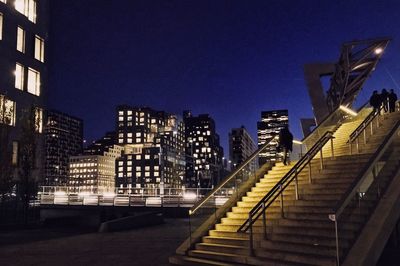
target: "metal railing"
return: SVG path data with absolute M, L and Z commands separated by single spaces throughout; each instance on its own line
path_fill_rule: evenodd
M 383 107 L 380 107 L 380 109 L 371 111 L 369 114 L 359 126 L 350 134 L 348 142 L 350 149 L 350 154 L 354 153 L 353 152 L 353 147 L 354 141 L 356 144 L 356 150 L 359 154 L 360 137 L 361 133 L 363 136 L 363 143 L 367 145 L 367 134 L 368 128 L 369 126 L 370 136 L 374 134 L 374 122 L 376 125 L 376 129 L 378 129 L 380 125 L 380 123 L 379 119 L 380 113 Z
M 196 213 L 196 211 L 206 204 L 206 203 L 213 195 L 217 194 L 220 189 L 224 188 L 227 184 L 233 180 L 235 180 L 242 171 L 252 163 L 254 162 L 254 159 L 258 159 L 258 155 L 263 152 L 266 148 L 270 146 L 270 144 L 274 139 L 275 138 L 270 138 L 261 148 L 256 151 L 249 157 L 236 169 L 211 191 L 200 201 L 194 206 L 190 209 L 189 214 L 192 215 Z M 249 168 L 253 168 L 254 169 L 258 168 L 254 165 Z
M 393 172 L 393 168 L 399 168 L 399 145 L 400 121 L 398 121 L 386 136 L 382 143 L 366 164 L 366 165 L 339 201 L 328 218 L 334 222 L 335 229 L 336 249 L 336 255 L 337 265 L 340 265 L 341 259 L 344 258 L 350 246 L 348 235 L 348 231 L 344 226 L 349 223 L 359 223 L 359 230 L 361 230 L 363 224 L 371 214 L 376 203 L 379 200 L 387 186 L 390 183 L 388 179 Z M 341 221 L 343 224 L 339 224 L 339 217 Z M 397 144 L 393 145 L 394 140 Z
M 59 205 L 74 206 L 78 205 L 89 206 L 125 206 L 158 207 L 191 207 L 197 202 L 204 197 L 205 194 L 212 189 L 200 188 L 168 188 L 163 190 L 151 188 L 142 188 L 135 192 L 131 190 L 127 191 L 134 193 L 117 194 L 113 192 L 94 193 L 90 191 L 83 190 L 78 192 L 75 188 L 51 186 L 43 186 L 38 194 L 38 203 L 41 205 Z M 220 194 L 215 204 L 223 205 L 229 197 L 232 192 L 225 188 Z
M 303 137 L 302 143 L 303 143 L 308 147 L 312 147 L 326 132 L 331 131 L 336 131 L 336 129 L 340 127 L 340 125 L 350 116 L 342 110 L 339 106 L 337 109 L 332 112 L 320 123 L 315 127 L 311 133 L 304 138 Z
M 182 246 L 182 250 L 188 250 L 194 242 L 208 232 L 206 228 L 210 227 L 222 217 L 226 210 L 230 209 L 227 205 L 232 205 L 242 196 L 242 192 L 256 183 L 257 179 L 273 165 L 269 163 L 267 163 L 259 167 L 258 163 L 259 156 L 266 152 L 268 148 L 272 144 L 277 143 L 277 137 L 273 138 L 267 139 L 266 143 L 256 151 L 241 164 L 202 199 L 193 206 L 189 211 L 189 237 Z M 222 206 L 215 203 L 221 193 L 224 189 L 229 189 L 230 193 L 230 198 L 226 204 Z
M 298 175 L 307 165 L 309 172 L 309 182 L 312 183 L 311 166 L 311 161 L 319 152 L 320 156 L 320 164 L 321 170 L 324 166 L 324 161 L 322 149 L 328 141 L 331 141 L 331 154 L 334 159 L 333 132 L 327 131 L 313 146 L 289 171 L 256 205 L 252 209 L 249 213 L 249 217 L 241 226 L 238 230 L 238 232 L 247 232 L 249 229 L 249 248 L 251 253 L 253 253 L 253 225 L 262 214 L 263 224 L 263 232 L 265 239 L 267 234 L 266 225 L 266 210 L 279 196 L 280 200 L 281 216 L 284 217 L 284 202 L 283 193 L 288 186 L 294 181 L 295 191 L 295 197 L 297 201 L 299 199 L 298 184 Z

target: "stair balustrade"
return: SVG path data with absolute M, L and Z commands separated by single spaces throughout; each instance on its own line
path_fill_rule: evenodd
M 353 145 L 355 142 L 357 154 L 358 152 L 359 154 L 360 139 L 362 134 L 363 138 L 363 144 L 367 144 L 367 132 L 368 130 L 371 137 L 374 133 L 374 124 L 375 126 L 375 131 L 377 131 L 380 126 L 380 114 L 383 107 L 380 107 L 380 109 L 371 111 L 370 113 L 358 127 L 350 134 L 348 142 L 350 149 L 350 154 L 353 154 Z
M 238 232 L 245 232 L 249 231 L 249 246 L 250 254 L 253 254 L 253 238 L 254 240 L 253 231 L 253 226 L 257 219 L 262 215 L 263 233 L 265 238 L 267 238 L 266 221 L 266 211 L 271 204 L 277 199 L 279 198 L 281 211 L 281 216 L 284 217 L 284 202 L 283 193 L 288 186 L 293 182 L 295 187 L 295 197 L 297 201 L 300 197 L 298 187 L 298 175 L 302 170 L 308 166 L 309 176 L 309 183 L 312 183 L 311 172 L 311 160 L 319 153 L 320 168 L 324 169 L 324 161 L 322 149 L 328 141 L 331 141 L 331 152 L 332 158 L 334 157 L 333 132 L 327 131 L 322 136 L 313 146 L 289 171 L 250 211 L 248 219 L 242 224 L 238 230 Z
M 386 136 L 374 154 L 373 154 L 360 173 L 340 199 L 329 216 L 329 219 L 334 222 L 336 245 L 336 260 L 338 266 L 345 258 L 347 253 L 366 222 L 372 214 L 376 205 L 379 201 L 391 180 L 399 170 L 400 166 L 399 156 L 400 148 L 400 121 L 398 121 Z
M 256 151 L 223 180 L 211 191 L 207 194 L 189 210 L 189 238 L 178 248 L 177 252 L 185 253 L 190 247 L 211 229 L 211 228 L 215 222 L 222 218 L 226 211 L 234 205 L 246 192 L 249 189 L 263 176 L 265 172 L 272 168 L 273 163 L 267 163 L 261 166 L 258 165 L 259 157 L 266 153 L 271 144 L 277 143 L 277 137 L 268 139 L 264 145 Z

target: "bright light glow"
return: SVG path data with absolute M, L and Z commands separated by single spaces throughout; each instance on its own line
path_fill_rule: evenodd
M 55 194 L 53 195 L 58 196 L 66 196 L 66 192 L 62 191 L 57 191 L 53 193 Z
M 299 144 L 299 145 L 303 144 L 301 141 L 297 140 L 293 140 L 294 145 L 295 144 Z
M 376 48 L 374 52 L 376 53 L 374 54 L 378 54 L 377 55 L 382 53 L 383 51 L 383 49 L 381 48 Z
M 198 197 L 197 196 L 195 193 L 191 192 L 187 192 L 183 194 L 183 198 L 186 200 L 194 200 Z
M 88 192 L 81 192 L 78 194 L 80 198 L 81 197 L 89 196 L 91 194 Z
M 116 194 L 113 192 L 106 192 L 102 194 L 104 195 L 102 196 L 107 197 L 111 197 L 109 198 L 115 197 Z
M 350 115 L 355 116 L 357 116 L 357 112 L 356 112 L 353 110 L 349 108 L 342 105 L 339 107 L 342 111 L 343 111 Z

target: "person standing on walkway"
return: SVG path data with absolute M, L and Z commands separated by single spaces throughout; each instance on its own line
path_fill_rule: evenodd
M 287 159 L 288 153 L 292 151 L 293 143 L 293 136 L 291 132 L 289 131 L 288 126 L 287 124 L 280 132 L 279 135 L 279 146 L 283 149 L 284 155 L 284 159 L 283 161 L 284 165 L 290 164 L 290 159 L 288 163 L 288 161 Z
M 379 111 L 381 104 L 381 99 L 380 95 L 379 95 L 377 90 L 374 90 L 372 96 L 370 98 L 369 102 L 370 104 L 373 108 L 374 112 L 379 112 Z
M 391 89 L 389 94 L 388 95 L 389 111 L 390 113 L 395 112 L 396 103 L 397 99 L 397 96 L 393 89 Z
M 381 96 L 381 102 L 383 106 L 384 112 L 387 113 L 388 111 L 388 96 L 389 94 L 386 89 L 382 89 Z

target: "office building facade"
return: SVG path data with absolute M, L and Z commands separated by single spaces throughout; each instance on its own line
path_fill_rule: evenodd
M 45 105 L 44 97 L 47 87 L 47 43 L 49 24 L 49 0 L 1 0 L 0 5 L 0 120 L 1 146 L 2 157 L 6 159 L 11 157 L 11 163 L 14 168 L 21 167 L 20 153 L 24 150 L 21 146 L 24 142 L 35 143 L 35 160 L 31 175 L 37 183 L 42 181 L 44 161 L 43 112 Z M 34 139 L 27 140 L 26 128 L 29 122 L 35 133 Z M 22 180 L 18 176 L 19 171 L 14 169 L 15 176 L 13 180 Z
M 265 111 L 261 112 L 261 120 L 257 124 L 258 148 L 264 145 L 269 139 L 274 138 L 279 135 L 280 130 L 286 126 L 288 126 L 288 110 L 273 110 L 269 111 Z M 282 161 L 284 155 L 277 150 L 278 146 L 278 139 L 273 139 L 268 146 L 265 151 L 259 154 L 259 164 L 261 165 L 267 162 L 272 161 Z
M 116 160 L 122 155 L 123 147 L 115 144 L 115 132 L 107 132 L 105 136 L 89 145 L 83 152 L 83 154 L 76 156 L 70 156 L 69 163 L 69 174 L 68 185 L 71 190 L 78 192 L 98 193 L 111 192 L 115 192 L 115 186 Z
M 174 115 L 161 111 L 157 111 L 147 107 L 118 106 L 117 111 L 117 126 L 116 133 L 118 145 L 124 146 L 124 154 L 117 161 L 117 172 L 116 183 L 119 193 L 133 193 L 143 188 L 150 189 L 157 189 L 174 188 L 181 187 L 183 182 L 185 167 L 183 122 Z
M 45 176 L 44 185 L 49 186 L 66 186 L 68 183 L 69 161 L 69 157 L 78 155 L 82 153 L 83 145 L 83 122 L 81 119 L 56 111 L 47 111 L 46 121 L 44 129 L 45 135 Z
M 257 146 L 244 126 L 232 129 L 229 135 L 229 158 L 232 170 L 236 168 L 246 160 L 257 148 Z M 255 168 L 254 162 L 251 168 Z
M 186 158 L 186 167 L 185 171 L 186 175 L 186 186 L 189 187 L 210 188 L 217 184 L 222 177 L 223 169 L 223 165 L 222 161 L 223 155 L 223 149 L 220 145 L 219 135 L 216 133 L 215 122 L 208 114 L 202 114 L 198 116 L 193 116 L 190 111 L 184 111 L 185 139 L 186 144 L 185 148 Z

